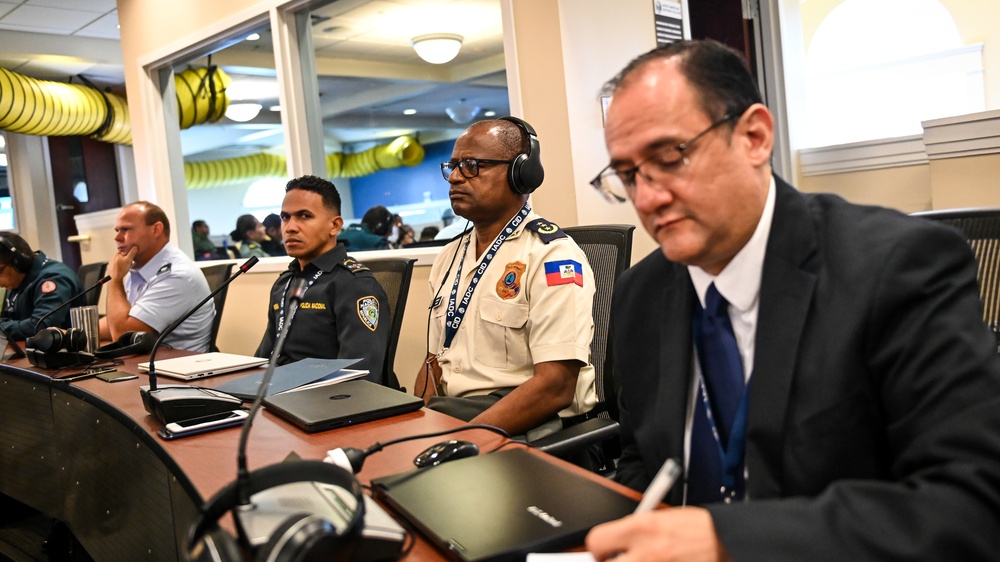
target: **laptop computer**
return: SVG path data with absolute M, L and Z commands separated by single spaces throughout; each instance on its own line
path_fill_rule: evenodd
M 156 362 L 156 375 L 183 380 L 192 380 L 260 366 L 267 363 L 269 359 L 257 357 L 216 352 L 207 353 L 167 359 Z M 139 372 L 149 373 L 149 362 L 138 363 Z
M 350 366 L 356 363 L 361 359 L 331 359 L 308 358 L 276 367 L 265 396 L 269 396 L 321 380 L 333 377 L 356 378 L 364 375 L 366 371 L 344 371 Z M 246 401 L 254 400 L 263 381 L 264 371 L 258 371 L 225 382 L 215 387 L 216 389 Z
M 319 386 L 272 395 L 263 400 L 264 407 L 307 432 L 317 432 L 389 417 L 417 410 L 423 406 L 423 400 L 418 397 L 365 380 L 351 380 L 331 385 Z
M 16 341 L 10 338 L 5 330 L 0 326 L 0 362 L 18 358 L 22 358 L 26 356 L 25 352 Z M 8 348 L 12 353 L 8 357 L 7 353 Z
M 451 461 L 446 463 L 372 481 L 373 492 L 453 559 L 468 562 L 522 559 L 529 553 L 555 551 L 582 545 L 586 533 L 595 525 L 629 515 L 636 509 L 637 502 L 582 476 L 564 469 L 524 449 L 506 449 L 498 452 Z

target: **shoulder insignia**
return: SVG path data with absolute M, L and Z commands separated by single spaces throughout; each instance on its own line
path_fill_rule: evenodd
M 56 283 L 51 280 L 45 280 L 42 284 L 40 289 L 42 293 L 46 294 L 51 293 L 56 290 Z
M 157 275 L 171 271 L 172 265 L 171 263 L 167 263 L 161 267 L 157 272 L 156 275 Z
M 583 269 L 581 263 L 574 260 L 562 260 L 558 261 L 545 262 L 544 267 L 548 286 L 567 284 L 575 284 L 583 287 Z
M 379 303 L 376 297 L 370 295 L 358 299 L 357 304 L 357 310 L 359 317 L 364 325 L 370 330 L 374 332 L 378 326 L 379 318 Z
M 547 244 L 557 239 L 569 237 L 566 233 L 559 228 L 556 224 L 541 218 L 528 222 L 525 228 L 534 232 L 539 236 L 543 243 Z
M 340 265 L 346 268 L 353 273 L 356 273 L 360 271 L 369 271 L 369 268 L 362 263 L 355 260 L 355 259 L 348 257 L 343 260 Z

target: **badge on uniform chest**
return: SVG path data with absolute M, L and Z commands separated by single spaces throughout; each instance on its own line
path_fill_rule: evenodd
M 526 264 L 519 262 L 511 262 L 506 265 L 504 273 L 498 281 L 496 287 L 497 295 L 505 300 L 514 298 L 520 293 L 521 287 L 521 278 L 526 269 Z

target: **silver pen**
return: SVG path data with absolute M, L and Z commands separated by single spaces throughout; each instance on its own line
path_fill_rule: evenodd
M 681 473 L 681 467 L 674 459 L 668 458 L 658 471 L 645 491 L 634 513 L 635 514 L 652 511 L 660 504 L 677 480 Z

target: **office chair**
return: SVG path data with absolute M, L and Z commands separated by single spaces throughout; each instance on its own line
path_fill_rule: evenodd
M 201 269 L 208 283 L 210 291 L 213 291 L 221 285 L 231 275 L 234 263 L 230 262 L 202 267 Z M 214 352 L 220 351 L 216 346 L 216 342 L 226 298 L 228 291 L 228 286 L 217 293 L 213 298 L 216 313 L 213 322 L 211 331 L 209 351 Z
M 912 215 L 941 222 L 956 228 L 964 234 L 973 250 L 978 264 L 977 279 L 984 310 L 984 321 L 997 337 L 998 353 L 1000 353 L 1000 208 L 966 208 L 919 212 Z
M 593 270 L 596 285 L 593 309 L 595 329 L 591 347 L 591 360 L 595 370 L 595 380 L 598 403 L 586 421 L 533 441 L 534 446 L 552 455 L 569 460 L 576 460 L 583 451 L 595 444 L 601 444 L 605 465 L 599 472 L 613 472 L 613 463 L 620 455 L 617 397 L 617 382 L 614 376 L 608 345 L 612 294 L 615 281 L 630 265 L 634 225 L 592 225 L 588 226 L 567 227 L 563 229 L 583 250 Z
M 403 391 L 393 370 L 396 349 L 402 327 L 402 319 L 413 271 L 413 267 L 416 260 L 409 258 L 385 258 L 385 259 L 364 260 L 364 265 L 368 267 L 382 287 L 387 295 L 391 321 L 388 344 L 383 367 L 383 385 Z
M 86 289 L 96 284 L 99 280 L 105 276 L 108 262 L 98 262 L 94 263 L 81 265 L 77 273 L 83 289 Z M 103 287 L 100 287 L 86 294 L 78 306 L 94 306 L 98 305 Z

